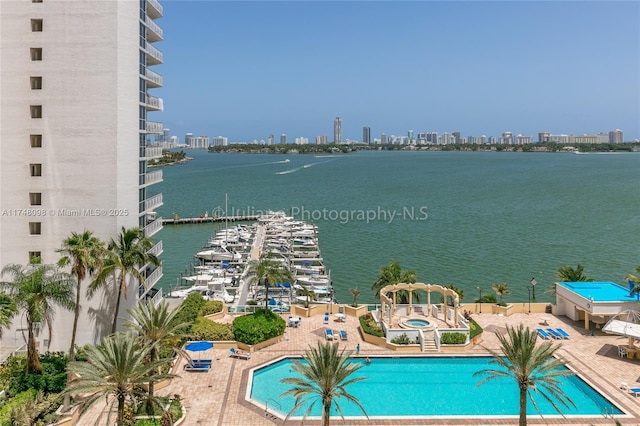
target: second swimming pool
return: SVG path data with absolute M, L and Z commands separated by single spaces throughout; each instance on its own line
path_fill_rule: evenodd
M 472 375 L 477 371 L 497 366 L 490 364 L 492 357 L 403 357 L 399 358 L 372 358 L 368 365 L 362 358 L 354 358 L 352 362 L 362 363 L 363 367 L 353 375 L 364 376 L 368 379 L 349 386 L 347 390 L 359 399 L 369 417 L 475 416 L 517 416 L 519 412 L 519 395 L 516 383 L 513 379 L 497 379 L 476 387 L 480 378 Z M 292 360 L 287 358 L 254 371 L 250 394 L 250 398 L 257 403 L 285 415 L 293 408 L 294 398 L 279 396 L 291 387 L 280 383 L 281 378 L 298 376 L 291 368 Z M 562 408 L 563 415 L 584 416 L 619 415 L 624 413 L 577 376 L 562 377 L 562 390 L 575 402 L 576 408 Z M 346 401 L 339 401 L 345 417 L 364 417 L 358 407 Z M 535 400 L 543 415 L 558 415 L 557 411 L 540 396 Z M 311 416 L 321 416 L 321 405 L 318 401 Z M 538 414 L 529 401 L 528 415 Z M 302 415 L 303 409 L 293 415 Z

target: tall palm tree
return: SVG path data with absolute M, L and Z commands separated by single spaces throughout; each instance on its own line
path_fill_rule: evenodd
M 136 332 L 140 345 L 149 348 L 149 359 L 153 362 L 160 360 L 160 349 L 165 346 L 172 348 L 175 352 L 181 352 L 180 343 L 181 339 L 187 335 L 181 333 L 190 325 L 187 323 L 179 323 L 174 320 L 176 316 L 181 310 L 181 306 L 171 310 L 167 302 L 164 300 L 157 306 L 141 302 L 127 311 L 132 319 L 125 322 L 124 326 Z M 149 396 L 154 397 L 154 381 L 149 380 Z M 162 372 L 159 368 L 157 373 Z
M 399 283 L 415 283 L 417 279 L 416 272 L 414 271 L 402 271 L 400 263 L 395 261 L 382 268 L 375 282 L 373 283 L 372 288 L 375 292 L 376 298 L 379 298 L 380 290 L 386 286 Z
M 96 271 L 100 269 L 104 256 L 104 243 L 99 239 L 93 235 L 91 231 L 85 231 L 81 233 L 72 232 L 71 236 L 64 240 L 61 248 L 57 251 L 63 255 L 58 264 L 61 268 L 71 264 L 71 273 L 76 279 L 76 295 L 73 324 L 69 354 L 69 361 L 75 361 L 75 343 L 77 332 L 77 326 L 81 308 L 80 301 L 82 283 L 88 275 L 93 276 Z
M 251 266 L 255 271 L 255 275 L 259 283 L 264 284 L 266 292 L 265 299 L 265 308 L 268 309 L 268 301 L 269 303 L 268 291 L 270 286 L 279 283 L 292 281 L 292 276 L 291 272 L 282 262 L 275 260 L 270 252 L 266 252 L 256 263 L 255 260 Z
M 77 378 L 65 389 L 64 394 L 82 394 L 86 396 L 82 410 L 83 413 L 96 402 L 104 397 L 110 406 L 108 411 L 107 424 L 113 424 L 111 420 L 113 405 L 117 403 L 117 412 L 116 425 L 124 426 L 124 410 L 127 399 L 137 405 L 138 401 L 148 398 L 157 406 L 162 407 L 161 403 L 157 398 L 149 396 L 143 386 L 151 379 L 156 381 L 173 377 L 169 374 L 161 374 L 157 373 L 158 366 L 165 361 L 144 362 L 149 355 L 151 348 L 147 346 L 140 346 L 137 336 L 131 333 L 117 333 L 104 338 L 101 345 L 87 348 L 87 356 L 90 362 L 83 362 L 75 361 L 68 364 L 68 371 L 75 374 Z M 96 420 L 96 424 L 101 421 L 102 414 Z M 116 396 L 109 402 L 110 395 Z
M 506 281 L 505 283 L 493 283 L 492 288 L 499 297 L 499 303 L 502 304 L 502 299 L 504 294 L 505 295 L 511 294 L 511 290 L 509 288 L 508 289 L 509 285 Z
M 292 369 L 303 377 L 282 378 L 281 383 L 293 385 L 294 386 L 280 396 L 291 396 L 295 398 L 295 405 L 288 414 L 287 419 L 303 406 L 308 404 L 304 417 L 308 416 L 319 399 L 322 405 L 322 426 L 330 426 L 330 410 L 334 404 L 342 418 L 344 418 L 341 407 L 335 399 L 343 398 L 356 404 L 368 418 L 365 410 L 357 398 L 347 391 L 346 387 L 352 384 L 366 379 L 366 377 L 348 377 L 361 368 L 362 364 L 348 361 L 352 351 L 338 351 L 338 343 L 326 343 L 318 342 L 317 348 L 310 348 L 305 352 L 304 363 L 294 359 Z
M 305 301 L 304 306 L 305 308 L 309 308 L 311 300 L 312 301 L 313 301 L 317 300 L 317 295 L 314 290 L 302 284 L 300 284 L 301 289 L 298 290 L 298 295 L 305 297 Z
M 14 299 L 8 295 L 4 293 L 0 293 L 0 338 L 4 337 L 3 336 L 3 329 L 10 327 L 12 320 L 18 312 Z
M 582 282 L 593 281 L 593 279 L 588 277 L 584 274 L 584 269 L 582 265 L 578 264 L 575 269 L 569 266 L 564 265 L 559 268 L 555 273 L 556 277 L 559 282 Z M 555 295 L 556 289 L 555 283 L 553 283 L 550 288 L 544 292 Z
M 505 377 L 514 379 L 517 383 L 519 390 L 519 403 L 520 407 L 519 426 L 527 426 L 527 397 L 532 403 L 536 411 L 540 412 L 537 404 L 533 397 L 532 391 L 550 403 L 558 412 L 562 414 L 556 400 L 564 407 L 575 406 L 573 402 L 560 388 L 560 377 L 574 374 L 570 370 L 562 368 L 565 364 L 563 360 L 554 357 L 554 353 L 560 348 L 561 344 L 554 345 L 551 341 L 545 341 L 536 346 L 537 333 L 521 324 L 516 329 L 507 325 L 507 336 L 496 333 L 503 355 L 489 349 L 489 353 L 495 358 L 490 362 L 501 369 L 487 369 L 476 372 L 473 376 L 486 376 L 477 383 L 481 385 L 488 381 Z
M 354 299 L 353 298 L 353 302 L 352 306 L 354 307 L 358 307 L 357 300 L 357 298 L 360 294 L 361 293 L 359 289 L 357 287 L 355 288 L 351 288 L 350 291 Z
M 138 269 L 149 263 L 155 266 L 160 264 L 158 257 L 147 252 L 153 247 L 152 240 L 144 236 L 144 230 L 140 228 L 133 228 L 127 229 L 123 227 L 117 240 L 112 239 L 107 248 L 105 260 L 89 288 L 89 294 L 93 294 L 97 289 L 104 285 L 111 279 L 116 279 L 117 296 L 111 332 L 115 334 L 122 295 L 127 296 L 129 275 L 144 285 L 146 279 Z
M 1 283 L 8 289 L 9 294 L 13 297 L 17 308 L 25 312 L 28 333 L 27 350 L 27 373 L 43 370 L 40 363 L 36 343 L 35 332 L 43 323 L 48 329 L 48 340 L 51 341 L 52 331 L 52 322 L 54 315 L 54 309 L 56 305 L 69 310 L 74 309 L 75 305 L 73 301 L 74 289 L 74 281 L 71 275 L 60 271 L 55 265 L 33 264 L 25 266 L 17 264 L 10 264 L 2 269 L 1 275 L 10 275 L 13 280 Z

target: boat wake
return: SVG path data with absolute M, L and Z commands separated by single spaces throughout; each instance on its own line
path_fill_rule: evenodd
M 300 167 L 299 167 L 292 169 L 288 170 L 279 172 L 274 173 L 278 175 L 283 175 L 293 173 L 298 171 L 304 168 L 304 166 Z

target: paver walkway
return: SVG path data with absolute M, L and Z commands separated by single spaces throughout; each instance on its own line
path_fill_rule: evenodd
M 285 423 L 246 401 L 247 383 L 250 369 L 285 355 L 301 355 L 310 346 L 324 339 L 324 326 L 322 314 L 309 318 L 304 318 L 299 328 L 287 328 L 283 341 L 254 353 L 250 360 L 230 358 L 228 350 L 212 349 L 202 357 L 215 358 L 212 370 L 207 373 L 182 372 L 167 388 L 160 390 L 158 394 L 181 395 L 187 410 L 186 425 L 248 426 L 259 425 L 299 425 L 300 421 L 289 421 Z M 560 355 L 593 386 L 628 413 L 631 417 L 615 417 L 624 425 L 640 425 L 640 400 L 619 389 L 620 382 L 625 382 L 632 386 L 640 386 L 640 360 L 618 358 L 617 345 L 626 343 L 628 339 L 596 332 L 593 337 L 577 324 L 564 317 L 555 317 L 551 315 L 517 314 L 506 317 L 490 314 L 477 314 L 473 317 L 485 330 L 482 343 L 466 352 L 475 355 L 488 353 L 485 348 L 499 350 L 499 344 L 494 332 L 504 332 L 507 324 L 514 326 L 522 323 L 532 328 L 539 328 L 543 317 L 549 319 L 549 327 L 562 327 L 571 334 L 571 339 L 562 341 L 563 346 L 559 351 Z M 354 421 L 334 420 L 333 424 L 342 425 L 518 425 L 517 418 L 499 419 L 426 419 Z M 358 343 L 364 355 L 390 355 L 395 353 L 364 342 L 357 331 L 358 323 L 357 318 L 349 317 L 345 323 L 330 322 L 333 329 L 345 329 L 349 335 L 349 341 L 340 341 L 339 345 L 353 351 Z M 614 419 L 601 417 L 585 419 L 544 418 L 529 416 L 528 424 L 614 425 Z M 93 409 L 81 419 L 80 425 L 92 425 L 102 406 Z M 319 421 L 306 420 L 304 425 L 320 425 Z

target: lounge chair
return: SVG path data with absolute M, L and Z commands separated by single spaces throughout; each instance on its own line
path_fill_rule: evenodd
M 330 314 L 326 313 L 325 312 L 323 322 L 324 324 L 328 324 L 329 322 L 329 315 Z
M 537 328 L 536 330 L 539 336 L 544 340 L 549 340 L 551 337 L 545 330 L 541 328 Z
M 207 372 L 210 370 L 211 366 L 210 364 L 196 364 L 189 363 L 185 364 L 184 369 L 186 371 L 203 372 Z
M 212 359 L 194 359 L 189 363 L 192 365 L 199 366 L 206 365 L 211 366 L 213 361 Z
M 332 330 L 330 329 L 325 329 L 325 337 L 327 341 L 331 341 L 334 340 L 334 335 Z
M 251 353 L 241 350 L 233 348 L 234 347 L 230 348 L 230 356 L 247 360 L 251 358 Z
M 635 388 L 630 388 L 629 387 L 628 392 L 632 394 L 636 397 L 638 397 L 640 394 L 640 387 L 633 387 Z
M 554 339 L 557 339 L 562 340 L 563 338 L 557 331 L 551 328 L 547 328 L 546 330 L 550 336 L 551 335 Z
M 556 330 L 564 339 L 568 339 L 570 338 L 570 334 L 563 329 L 561 328 L 556 328 Z
M 341 340 L 345 340 L 344 341 L 348 340 L 348 333 L 344 330 L 340 330 L 340 336 Z

